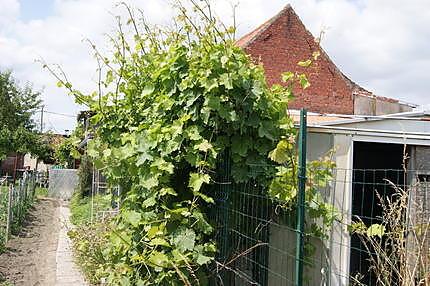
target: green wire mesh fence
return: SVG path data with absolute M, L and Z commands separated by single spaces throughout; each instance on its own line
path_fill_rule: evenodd
M 121 189 L 119 185 L 113 186 L 109 185 L 106 179 L 102 172 L 93 166 L 92 176 L 91 199 L 91 208 L 90 212 L 91 222 L 98 222 L 113 217 L 118 214 L 120 208 L 121 200 Z
M 417 175 L 417 171 L 409 170 L 379 169 L 335 169 L 330 170 L 331 175 L 324 182 L 308 173 L 308 186 L 318 179 L 318 190 L 321 200 L 315 202 L 315 206 L 306 205 L 305 232 L 304 238 L 305 254 L 303 259 L 304 275 L 300 285 L 430 285 L 417 282 L 427 280 L 430 274 L 428 261 L 430 232 L 429 228 L 430 216 L 427 190 L 429 186 L 427 175 Z M 285 202 L 270 197 L 258 181 L 251 181 L 241 184 L 233 184 L 226 175 L 219 183 L 216 193 L 216 206 L 214 217 L 217 227 L 217 241 L 220 250 L 215 269 L 217 285 L 295 285 L 297 234 L 295 209 L 284 209 Z M 332 221 L 324 223 L 325 216 L 311 218 L 311 212 L 324 207 L 330 209 Z M 399 275 L 408 275 L 418 284 L 399 284 Z M 378 271 L 384 272 L 388 283 L 382 284 Z M 228 174 L 230 166 L 224 166 Z M 259 166 L 262 170 L 268 166 Z M 316 231 L 311 229 L 320 226 Z

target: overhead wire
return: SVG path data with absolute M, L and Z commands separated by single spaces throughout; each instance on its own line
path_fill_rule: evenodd
M 43 110 L 43 113 L 51 114 L 56 115 L 67 117 L 74 118 L 76 118 L 77 115 L 76 115 L 61 113 L 50 111 Z M 42 112 L 42 110 L 38 110 L 35 112 Z

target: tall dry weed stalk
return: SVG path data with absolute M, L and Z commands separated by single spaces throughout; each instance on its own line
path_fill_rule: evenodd
M 387 181 L 394 190 L 394 194 L 390 197 L 383 197 L 378 194 L 379 201 L 382 211 L 381 224 L 365 227 L 362 221 L 357 222 L 363 227 L 355 227 L 355 232 L 360 238 L 369 255 L 370 268 L 369 270 L 376 278 L 376 286 L 430 286 L 430 254 L 429 249 L 430 245 L 429 240 L 430 217 L 428 211 L 425 207 L 426 202 L 422 198 L 420 194 L 424 191 L 420 182 L 408 187 L 408 190 L 401 188 L 391 182 Z M 353 285 L 366 285 L 360 282 L 360 277 L 353 277 Z

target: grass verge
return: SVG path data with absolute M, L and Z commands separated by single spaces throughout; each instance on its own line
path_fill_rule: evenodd
M 43 197 L 48 197 L 48 190 L 47 188 L 37 187 L 36 186 L 35 193 L 36 198 Z
M 107 263 L 104 258 L 103 252 L 108 242 L 109 224 L 109 220 L 97 221 L 91 224 L 91 209 L 94 204 L 100 210 L 108 210 L 110 207 L 111 199 L 111 195 L 96 195 L 92 201 L 91 197 L 82 197 L 78 191 L 73 196 L 70 203 L 71 217 L 71 221 L 76 227 L 68 233 L 70 238 L 72 239 L 76 261 L 88 281 L 93 285 L 99 285 L 102 277 L 105 277 L 103 270 L 103 265 Z
M 106 222 L 99 222 L 92 224 L 83 224 L 68 232 L 68 236 L 72 239 L 76 261 L 83 273 L 87 281 L 93 285 L 99 285 L 102 278 L 106 276 L 104 272 L 104 266 L 107 262 L 104 258 L 103 252 L 105 249 L 108 242 L 109 222 L 105 221 Z
M 94 206 L 94 213 L 97 210 L 106 210 L 110 209 L 111 199 L 111 195 L 98 195 L 94 196 L 93 200 L 89 197 L 82 197 L 78 192 L 73 195 L 70 203 L 71 217 L 71 222 L 77 226 L 91 222 L 92 206 Z

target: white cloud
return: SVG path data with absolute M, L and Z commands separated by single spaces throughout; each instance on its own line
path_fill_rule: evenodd
M 13 24 L 16 20 L 19 15 L 20 5 L 18 1 L 16 0 L 0 0 L 0 31 L 9 25 Z
M 291 0 L 291 4 L 313 35 L 318 35 L 321 29 L 325 30 L 323 46 L 334 61 L 350 78 L 376 94 L 424 104 L 428 102 L 427 93 L 430 88 L 430 81 L 427 74 L 430 66 L 430 3 L 426 0 L 381 0 L 377 1 L 365 0 Z M 19 21 L 20 7 L 18 0 L 0 0 L 0 69 L 11 68 L 18 79 L 33 82 L 38 89 L 44 89 L 43 97 L 47 110 L 61 113 L 74 114 L 81 108 L 75 105 L 65 91 L 56 87 L 54 79 L 34 60 L 41 57 L 50 63 L 59 63 L 77 87 L 86 91 L 94 90 L 94 82 L 96 65 L 88 45 L 81 40 L 89 37 L 103 49 L 107 48 L 105 34 L 114 30 L 114 14 L 123 13 L 123 9 L 115 9 L 115 4 L 119 1 L 95 0 L 55 0 L 53 14 L 46 18 L 27 22 Z M 285 0 L 241 0 L 236 15 L 239 34 L 243 34 L 253 29 L 275 14 L 287 4 Z M 173 14 L 169 4 L 170 0 L 129 0 L 132 4 L 144 10 L 149 22 L 160 24 L 168 24 Z M 46 127 L 51 126 L 61 132 L 72 127 L 75 119 L 50 114 Z M 231 6 L 236 0 L 217 0 L 215 12 L 227 22 L 231 22 L 232 11 Z
M 423 0 L 402 1 L 396 0 L 363 1 L 359 2 L 337 0 L 311 1 L 297 1 L 296 6 L 297 11 L 314 33 L 318 32 L 321 23 L 328 28 L 323 44 L 330 56 L 350 78 L 376 94 L 422 104 L 428 103 L 427 93 L 430 89 L 430 83 L 426 74 L 430 66 L 430 30 L 426 27 L 430 26 L 430 2 Z M 306 2 L 313 5 L 305 5 Z M 313 13 L 307 13 L 310 9 Z

